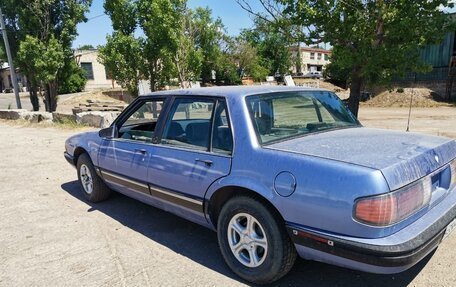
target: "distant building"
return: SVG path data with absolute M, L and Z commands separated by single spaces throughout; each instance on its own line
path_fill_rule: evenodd
M 326 65 L 330 63 L 329 58 L 331 51 L 329 50 L 318 48 L 308 47 L 294 46 L 289 48 L 292 54 L 292 59 L 294 59 L 293 65 L 291 69 L 292 73 L 298 75 L 304 75 L 308 73 L 315 72 L 323 72 Z M 300 62 L 298 56 L 300 53 Z M 298 47 L 300 52 L 298 52 Z
M 113 88 L 118 88 L 120 87 L 115 80 L 113 80 L 103 64 L 98 61 L 98 49 L 92 49 L 88 50 L 74 50 L 74 56 L 79 66 L 85 70 L 87 79 L 85 90 L 91 90 Z
M 0 92 L 13 92 L 13 85 L 11 75 L 11 70 L 8 64 L 6 62 L 0 65 Z M 19 90 L 22 91 L 26 91 L 27 83 L 27 79 L 24 74 L 23 76 L 17 68 L 16 70 L 16 74 L 18 82 Z

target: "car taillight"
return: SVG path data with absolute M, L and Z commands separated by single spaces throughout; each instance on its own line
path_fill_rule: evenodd
M 367 197 L 356 200 L 354 210 L 354 218 L 359 221 L 368 224 L 378 226 L 384 226 L 396 223 L 404 219 L 420 209 L 429 203 L 431 195 L 431 185 L 430 178 L 425 178 L 425 179 L 390 193 L 377 196 Z

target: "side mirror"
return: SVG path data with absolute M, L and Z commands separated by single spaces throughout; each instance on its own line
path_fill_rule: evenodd
M 114 126 L 110 126 L 110 127 L 102 129 L 99 132 L 99 136 L 103 138 L 112 138 L 116 137 L 117 131 L 116 127 Z

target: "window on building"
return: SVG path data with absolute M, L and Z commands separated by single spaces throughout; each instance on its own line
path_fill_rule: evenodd
M 328 55 L 329 54 L 325 54 L 324 56 L 324 60 L 327 61 L 328 61 L 329 58 Z
M 310 54 L 310 59 L 315 59 L 315 54 L 316 53 L 312 52 Z
M 318 53 L 317 58 L 319 60 L 323 59 L 322 58 L 322 54 L 320 53 Z
M 92 63 L 90 62 L 81 62 L 81 68 L 84 69 L 86 77 L 89 80 L 94 80 L 93 67 Z

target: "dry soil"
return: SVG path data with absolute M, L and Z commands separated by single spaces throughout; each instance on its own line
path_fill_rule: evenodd
M 24 127 L 2 121 L 0 128 L 0 286 L 241 286 L 247 284 L 233 274 L 224 263 L 218 249 L 216 236 L 213 232 L 175 216 L 118 194 L 106 202 L 95 204 L 84 201 L 76 181 L 76 171 L 63 158 L 64 139 L 79 131 L 28 126 Z M 275 285 L 284 286 L 456 286 L 456 232 L 440 245 L 436 252 L 408 271 L 394 275 L 376 275 L 359 272 L 320 263 L 298 260 L 291 272 Z M 412 110 L 412 131 L 419 131 L 456 137 L 456 108 Z M 405 129 L 408 111 L 404 109 L 376 109 L 362 108 L 360 115 L 367 126 Z

